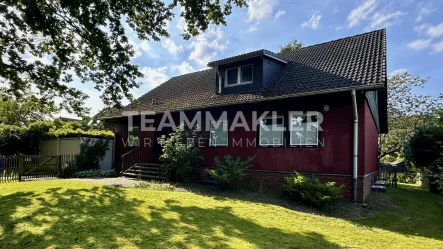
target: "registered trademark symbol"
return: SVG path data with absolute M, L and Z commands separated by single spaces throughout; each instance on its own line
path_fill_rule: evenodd
M 329 105 L 325 105 L 323 108 L 324 111 L 328 112 L 330 109 Z

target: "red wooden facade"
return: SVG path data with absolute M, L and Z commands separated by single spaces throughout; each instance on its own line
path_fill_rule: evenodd
M 334 95 L 318 95 L 314 97 L 296 98 L 266 102 L 207 109 L 215 113 L 228 110 L 228 118 L 230 123 L 236 111 L 243 111 L 249 126 L 252 122 L 251 111 L 277 111 L 283 114 L 289 111 L 319 111 L 323 114 L 322 130 L 319 135 L 322 145 L 318 147 L 290 148 L 292 147 L 276 148 L 272 147 L 262 148 L 246 143 L 255 139 L 258 131 L 247 131 L 241 127 L 229 132 L 229 146 L 220 148 L 208 147 L 206 141 L 201 149 L 204 159 L 202 163 L 202 168 L 213 166 L 213 161 L 216 156 L 221 158 L 226 154 L 230 154 L 234 157 L 246 158 L 248 156 L 256 155 L 251 171 L 286 174 L 295 171 L 306 173 L 313 173 L 330 177 L 343 177 L 345 183 L 351 182 L 352 168 L 353 119 L 351 96 L 348 92 Z M 378 132 L 366 99 L 363 94 L 358 94 L 359 133 L 359 145 L 358 174 L 362 181 L 372 173 L 377 172 L 378 168 Z M 134 149 L 133 147 L 125 147 L 124 143 L 127 138 L 127 119 L 123 118 L 115 121 L 116 140 L 115 167 L 119 171 L 121 163 L 120 159 L 122 155 Z M 143 131 L 140 134 L 140 143 L 144 161 L 148 162 L 155 161 L 154 155 L 158 157 L 158 146 L 155 153 L 156 137 L 162 134 L 161 132 Z M 155 118 L 155 127 L 160 119 L 160 115 Z M 178 113 L 175 113 L 173 118 L 178 120 Z M 151 142 L 144 147 L 144 141 Z M 133 122 L 141 122 L 136 117 Z M 367 193 L 362 194 L 362 200 Z M 362 189 L 368 187 L 362 185 Z

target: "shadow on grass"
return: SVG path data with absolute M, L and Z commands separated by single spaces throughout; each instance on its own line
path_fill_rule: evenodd
M 443 197 L 429 192 L 422 189 L 418 186 L 409 184 L 399 184 L 397 188 L 390 187 L 387 194 L 371 193 L 371 197 L 369 203 L 369 208 L 364 208 L 359 204 L 355 205 L 351 203 L 339 202 L 334 203 L 328 210 L 320 210 L 294 202 L 283 197 L 281 191 L 270 194 L 260 194 L 256 192 L 237 190 L 220 191 L 212 187 L 201 187 L 195 186 L 190 188 L 191 192 L 210 197 L 219 201 L 228 201 L 231 199 L 239 199 L 254 202 L 277 205 L 282 207 L 301 212 L 345 219 L 358 226 L 363 226 L 370 229 L 377 228 L 394 232 L 409 236 L 421 236 L 443 241 Z
M 217 208 L 205 208 L 193 206 L 184 206 L 174 200 L 167 200 L 163 203 L 152 203 L 127 197 L 125 190 L 120 188 L 104 186 L 81 189 L 72 189 L 52 188 L 43 193 L 25 192 L 20 192 L 0 197 L 0 248 L 59 248 L 88 247 L 111 248 L 130 246 L 145 248 L 184 248 L 188 247 L 217 248 L 255 247 L 260 248 L 338 248 L 339 246 L 327 241 L 322 235 L 315 233 L 290 233 L 274 228 L 263 227 L 250 220 L 239 217 L 233 213 L 229 207 Z
M 377 209 L 373 217 L 367 219 L 357 220 L 351 220 L 354 224 L 371 228 L 376 228 L 393 231 L 408 236 L 421 236 L 443 241 L 443 196 L 430 193 L 430 192 L 423 190 L 416 186 L 399 184 L 397 188 L 392 187 L 388 188 L 387 194 L 392 199 L 392 203 L 397 207 L 391 210 Z

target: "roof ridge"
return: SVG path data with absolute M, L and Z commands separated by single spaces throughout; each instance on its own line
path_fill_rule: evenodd
M 170 80 L 171 79 L 178 77 L 189 75 L 197 73 L 199 73 L 210 70 L 214 70 L 211 68 L 205 68 L 207 69 L 203 69 L 198 71 L 191 72 L 184 74 L 177 75 L 170 78 L 164 82 L 162 84 Z
M 294 51 L 302 50 L 308 48 L 317 46 L 329 43 L 335 42 L 346 39 L 353 38 L 366 35 L 372 33 L 374 33 L 382 31 L 386 32 L 386 28 L 382 28 L 384 29 L 380 29 L 369 31 L 364 33 L 360 33 L 358 34 L 345 37 L 340 38 L 333 40 L 323 42 L 315 44 L 300 48 L 301 49 L 291 51 L 286 53 L 283 53 L 279 52 L 276 54 L 283 55 L 284 55 Z

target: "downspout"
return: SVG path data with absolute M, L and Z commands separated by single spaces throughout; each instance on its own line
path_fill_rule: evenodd
M 352 97 L 352 103 L 354 123 L 353 132 L 354 132 L 353 137 L 353 189 L 353 202 L 356 203 L 357 201 L 357 191 L 358 171 L 358 113 L 357 108 L 356 93 L 355 89 L 352 89 L 351 93 Z

